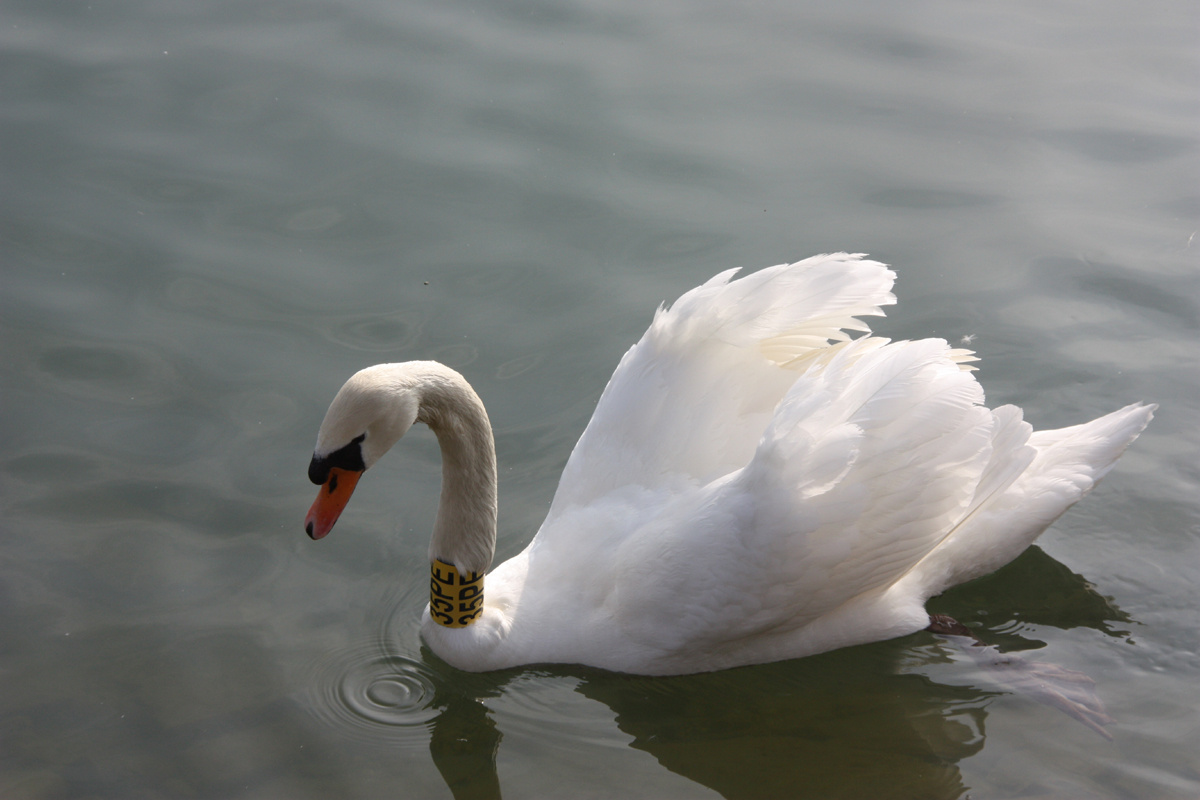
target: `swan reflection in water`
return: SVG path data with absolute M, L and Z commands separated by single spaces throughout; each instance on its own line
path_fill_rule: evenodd
M 908 784 L 907 797 L 957 797 L 965 790 L 955 763 L 983 748 L 984 705 L 992 694 L 972 688 L 936 685 L 917 675 L 880 676 L 858 660 L 840 654 L 812 657 L 813 667 L 787 661 L 735 671 L 669 678 L 630 676 L 582 668 L 558 672 L 578 680 L 575 691 L 614 710 L 618 728 L 630 737 L 629 747 L 651 754 L 666 769 L 729 798 L 794 796 L 800 787 L 821 797 L 886 796 L 898 784 Z M 434 762 L 457 800 L 502 796 L 494 762 L 503 737 L 483 698 L 447 693 L 442 711 L 432 725 L 430 751 Z M 890 648 L 873 645 L 864 648 L 885 652 Z
M 618 730 L 630 737 L 629 746 L 653 756 L 663 767 L 727 798 L 793 797 L 799 789 L 821 798 L 894 797 L 957 798 L 968 792 L 957 763 L 983 750 L 988 706 L 1010 688 L 986 669 L 969 669 L 970 644 L 924 631 L 906 639 L 840 650 L 803 659 L 711 673 L 663 678 L 628 675 L 581 667 L 526 668 L 488 674 L 467 674 L 448 666 L 425 647 L 420 654 L 436 685 L 429 710 L 437 713 L 429 723 L 431 757 L 456 799 L 502 797 L 496 762 L 506 726 L 537 728 L 538 719 L 510 719 L 508 710 L 495 715 L 487 704 L 535 682 L 571 683 L 574 691 L 613 710 Z M 951 611 L 970 620 L 969 608 L 990 608 L 993 628 L 977 628 L 991 657 L 1039 648 L 1043 643 L 1029 637 L 1027 626 L 1088 627 L 1121 638 L 1131 620 L 1078 576 L 1035 546 L 998 573 L 954 590 L 931 603 L 931 611 Z M 967 685 L 946 685 L 921 674 L 923 668 L 953 661 Z M 561 733 L 570 741 L 568 722 Z

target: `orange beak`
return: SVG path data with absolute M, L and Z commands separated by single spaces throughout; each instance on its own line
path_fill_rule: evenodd
M 334 467 L 330 469 L 328 478 L 320 490 L 305 519 L 305 529 L 311 539 L 318 540 L 327 535 L 334 525 L 347 504 L 363 472 Z

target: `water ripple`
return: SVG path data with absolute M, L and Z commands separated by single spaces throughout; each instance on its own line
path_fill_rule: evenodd
M 326 662 L 317 665 L 317 673 L 311 683 L 313 693 L 312 706 L 318 716 L 352 736 L 363 741 L 423 745 L 428 741 L 428 726 L 440 712 L 434 705 L 435 686 L 432 672 L 420 661 L 400 656 L 389 655 L 377 644 L 346 652 L 338 652 Z
M 399 351 L 409 348 L 417 338 L 425 321 L 420 313 L 407 310 L 383 314 L 357 313 L 328 318 L 323 333 L 329 340 L 354 349 L 368 351 Z

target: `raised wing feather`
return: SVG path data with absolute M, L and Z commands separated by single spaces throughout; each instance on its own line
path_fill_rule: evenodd
M 896 302 L 891 290 L 895 274 L 879 263 L 845 253 L 813 257 L 790 265 L 779 265 L 732 281 L 736 270 L 726 271 L 680 297 L 671 308 L 660 308 L 646 334 L 622 359 L 565 468 L 547 523 L 568 507 L 586 504 L 626 486 L 651 488 L 682 483 L 705 483 L 747 464 L 777 404 L 794 381 L 805 357 L 835 341 L 848 340 L 847 332 L 868 330 L 856 317 L 882 314 L 881 306 Z
M 983 403 L 983 391 L 941 340 L 893 343 L 867 337 L 838 347 L 836 353 L 800 374 L 775 411 L 746 467 L 728 477 L 677 495 L 624 541 L 615 556 L 620 565 L 619 611 L 622 627 L 641 643 L 671 652 L 744 648 L 750 638 L 765 646 L 796 634 L 849 601 L 889 587 L 934 549 L 969 509 L 993 451 L 998 425 Z M 657 615 L 655 597 L 689 598 L 690 602 L 670 609 L 670 620 Z

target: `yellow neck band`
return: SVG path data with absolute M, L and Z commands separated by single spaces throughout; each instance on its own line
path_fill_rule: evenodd
M 453 565 L 436 559 L 431 563 L 430 608 L 431 618 L 438 624 L 450 628 L 461 628 L 474 624 L 483 614 L 483 574 L 472 572 L 462 576 Z

